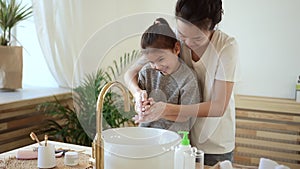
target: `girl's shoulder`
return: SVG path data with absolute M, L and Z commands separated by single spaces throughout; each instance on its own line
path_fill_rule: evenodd
M 180 75 L 181 79 L 197 79 L 196 72 L 190 67 L 181 59 L 179 57 L 179 60 L 181 64 L 180 68 L 181 76 Z
M 144 75 L 148 74 L 153 71 L 153 69 L 150 64 L 151 63 L 147 63 L 140 69 L 139 73 L 140 75 Z

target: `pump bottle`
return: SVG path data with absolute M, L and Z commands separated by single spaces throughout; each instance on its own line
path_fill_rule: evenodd
M 190 132 L 184 131 L 178 131 L 179 134 L 183 134 L 183 136 L 180 146 L 179 144 L 177 148 L 176 146 L 174 158 L 174 169 L 184 169 L 184 151 L 190 150 L 191 148 L 190 142 L 188 138 L 188 133 Z

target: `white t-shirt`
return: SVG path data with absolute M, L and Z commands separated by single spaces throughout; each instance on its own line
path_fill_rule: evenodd
M 239 69 L 238 48 L 237 43 L 234 38 L 230 37 L 219 30 L 216 30 L 213 35 L 209 45 L 199 61 L 195 62 L 192 59 L 190 50 L 183 46 L 181 57 L 187 64 L 195 70 L 200 81 L 204 102 L 211 100 L 214 81 L 217 80 L 235 82 L 239 80 Z M 227 109 L 222 117 L 211 117 L 197 118 L 196 122 L 191 130 L 191 144 L 202 150 L 208 154 L 222 154 L 230 152 L 234 149 L 235 143 L 235 107 L 234 94 L 232 93 Z

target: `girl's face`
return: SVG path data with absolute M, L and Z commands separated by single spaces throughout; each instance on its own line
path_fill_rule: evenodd
M 199 29 L 199 28 L 192 24 L 186 23 L 182 21 L 179 19 L 177 19 L 177 26 L 178 38 L 185 43 L 188 47 L 194 51 L 198 51 L 196 50 L 204 46 L 209 42 L 209 38 L 210 32 L 209 30 L 205 31 Z
M 174 73 L 179 67 L 180 63 L 178 59 L 178 55 L 180 51 L 179 47 L 174 47 L 176 48 L 172 50 L 168 49 L 151 49 L 147 48 L 148 52 L 143 55 L 149 60 L 149 61 L 152 68 L 161 72 L 162 74 L 167 75 Z M 179 46 L 179 44 L 175 45 L 178 46 Z

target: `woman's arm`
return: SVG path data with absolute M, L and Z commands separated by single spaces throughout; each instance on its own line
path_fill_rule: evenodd
M 234 82 L 228 82 L 219 80 L 215 80 L 214 86 L 212 92 L 213 90 L 211 101 L 207 102 L 199 103 L 199 108 L 197 112 L 197 117 L 218 117 L 223 116 L 224 113 L 227 108 L 233 90 Z M 185 108 L 181 108 L 184 110 L 185 110 Z M 189 114 L 192 115 L 194 114 Z
M 188 105 L 180 105 L 170 104 L 162 102 L 159 102 L 155 103 L 144 112 L 142 121 L 136 121 L 139 122 L 153 121 L 161 118 L 165 118 L 167 119 L 171 117 L 173 118 L 176 117 L 176 118 L 181 116 L 196 117 L 218 117 L 223 116 L 224 113 L 228 105 L 232 92 L 234 84 L 234 82 L 228 82 L 224 81 L 216 80 L 214 86 L 213 93 L 211 101 Z

